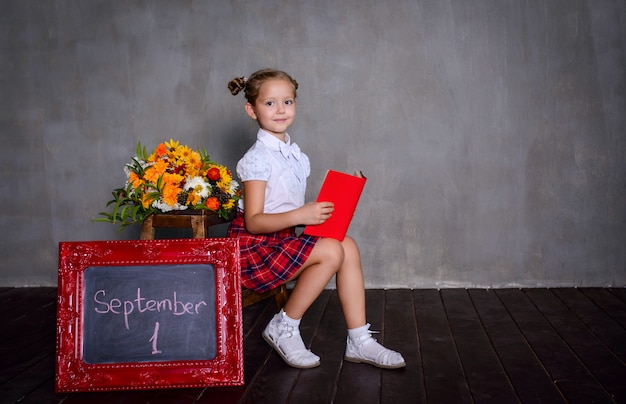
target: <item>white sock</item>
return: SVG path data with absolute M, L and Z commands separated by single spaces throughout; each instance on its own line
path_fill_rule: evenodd
M 281 318 L 290 326 L 298 328 L 302 319 L 294 319 L 290 317 L 286 314 L 282 308 L 279 313 L 280 318 Z
M 366 325 L 362 326 L 356 328 L 348 329 L 348 334 L 352 341 L 359 337 L 369 332 L 369 324 L 364 324 Z
M 371 332 L 369 331 L 370 325 L 369 323 L 366 325 L 348 330 L 348 334 L 351 341 L 357 347 L 357 351 L 365 358 L 375 360 L 380 353 L 387 351 L 387 348 L 377 342 L 377 340 L 371 336 Z
M 278 343 L 281 348 L 286 354 L 297 351 L 306 350 L 306 348 L 299 332 L 299 326 L 302 319 L 292 319 L 282 310 L 276 315 L 274 320 L 278 323 L 283 323 L 287 326 L 293 328 L 284 336 L 287 338 L 281 338 Z M 279 326 L 278 328 L 282 330 L 284 328 Z

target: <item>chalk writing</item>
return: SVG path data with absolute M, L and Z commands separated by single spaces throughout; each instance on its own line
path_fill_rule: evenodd
M 149 341 L 152 342 L 152 355 L 162 353 L 162 351 L 158 350 L 157 347 L 157 343 L 159 327 L 159 322 L 156 322 L 153 336 L 151 337 Z
M 149 299 L 141 296 L 141 288 L 137 288 L 137 297 L 131 300 L 124 300 L 114 297 L 109 299 L 106 294 L 105 290 L 101 289 L 95 292 L 93 299 L 96 304 L 94 309 L 96 313 L 103 314 L 111 313 L 117 315 L 123 315 L 124 319 L 125 328 L 130 330 L 129 323 L 129 315 L 134 312 L 140 313 L 149 312 L 170 312 L 176 316 L 189 315 L 196 315 L 200 314 L 200 309 L 208 304 L 203 300 L 196 302 L 187 302 L 179 300 L 177 292 L 173 291 L 172 298 L 154 299 Z
M 83 358 L 88 364 L 145 362 L 164 362 L 186 360 L 206 360 L 216 356 L 216 317 L 215 268 L 210 264 L 190 264 L 184 265 L 91 266 L 84 270 L 83 317 Z

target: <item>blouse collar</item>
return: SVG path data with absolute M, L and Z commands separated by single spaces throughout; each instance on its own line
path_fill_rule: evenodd
M 286 141 L 282 142 L 281 140 L 260 128 L 257 134 L 257 139 L 263 143 L 267 146 L 272 150 L 276 151 L 280 151 L 282 155 L 286 158 L 292 156 L 299 161 L 301 152 L 297 144 L 291 142 L 290 136 L 286 132 L 285 137 Z

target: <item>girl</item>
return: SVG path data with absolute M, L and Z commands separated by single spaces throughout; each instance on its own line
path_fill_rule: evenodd
M 300 319 L 323 290 L 332 277 L 336 275 L 336 286 L 348 331 L 345 360 L 360 363 L 367 363 L 383 368 L 399 368 L 405 366 L 405 361 L 399 353 L 383 347 L 371 335 L 365 314 L 365 291 L 359 251 L 353 239 L 347 237 L 341 242 L 334 239 L 295 234 L 295 226 L 322 224 L 333 214 L 333 204 L 329 202 L 304 203 L 306 180 L 310 173 L 310 160 L 291 140 L 287 130 L 295 118 L 297 82 L 284 72 L 271 69 L 254 72 L 248 79 L 242 77 L 233 79 L 227 85 L 234 96 L 243 90 L 246 98 L 245 111 L 260 126 L 256 142 L 237 164 L 236 171 L 243 184 L 244 196 L 240 202 L 238 215 L 229 227 L 228 236 L 240 238 L 242 282 L 244 287 L 260 292 L 270 290 L 288 281 L 298 279 L 284 308 L 269 322 L 262 335 L 288 365 L 298 368 L 311 368 L 320 365 L 320 358 L 305 347 L 299 332 Z

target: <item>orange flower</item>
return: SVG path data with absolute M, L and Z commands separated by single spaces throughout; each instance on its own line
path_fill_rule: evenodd
M 169 163 L 165 160 L 159 160 L 154 164 L 153 168 L 159 175 L 165 172 L 166 172 L 169 167 Z
M 144 209 L 148 209 L 154 200 L 155 199 L 151 197 L 146 193 L 145 192 L 142 196 L 141 200 L 142 206 Z
M 141 185 L 142 183 L 142 179 L 133 171 L 131 171 L 128 176 L 129 181 L 134 189 L 138 189 Z
M 167 155 L 167 148 L 165 144 L 164 143 L 160 143 L 155 150 L 155 155 L 159 158 Z
M 164 202 L 173 207 L 178 201 L 178 196 L 182 191 L 176 184 L 166 183 L 163 189 L 162 194 L 162 198 Z
M 206 203 L 205 203 L 207 207 L 211 210 L 217 211 L 218 210 L 220 206 L 219 201 L 216 197 L 208 197 Z
M 144 173 L 144 177 L 146 181 L 154 184 L 158 181 L 159 177 L 165 173 L 168 167 L 168 163 L 163 160 L 159 160 L 153 165 L 147 168 Z

